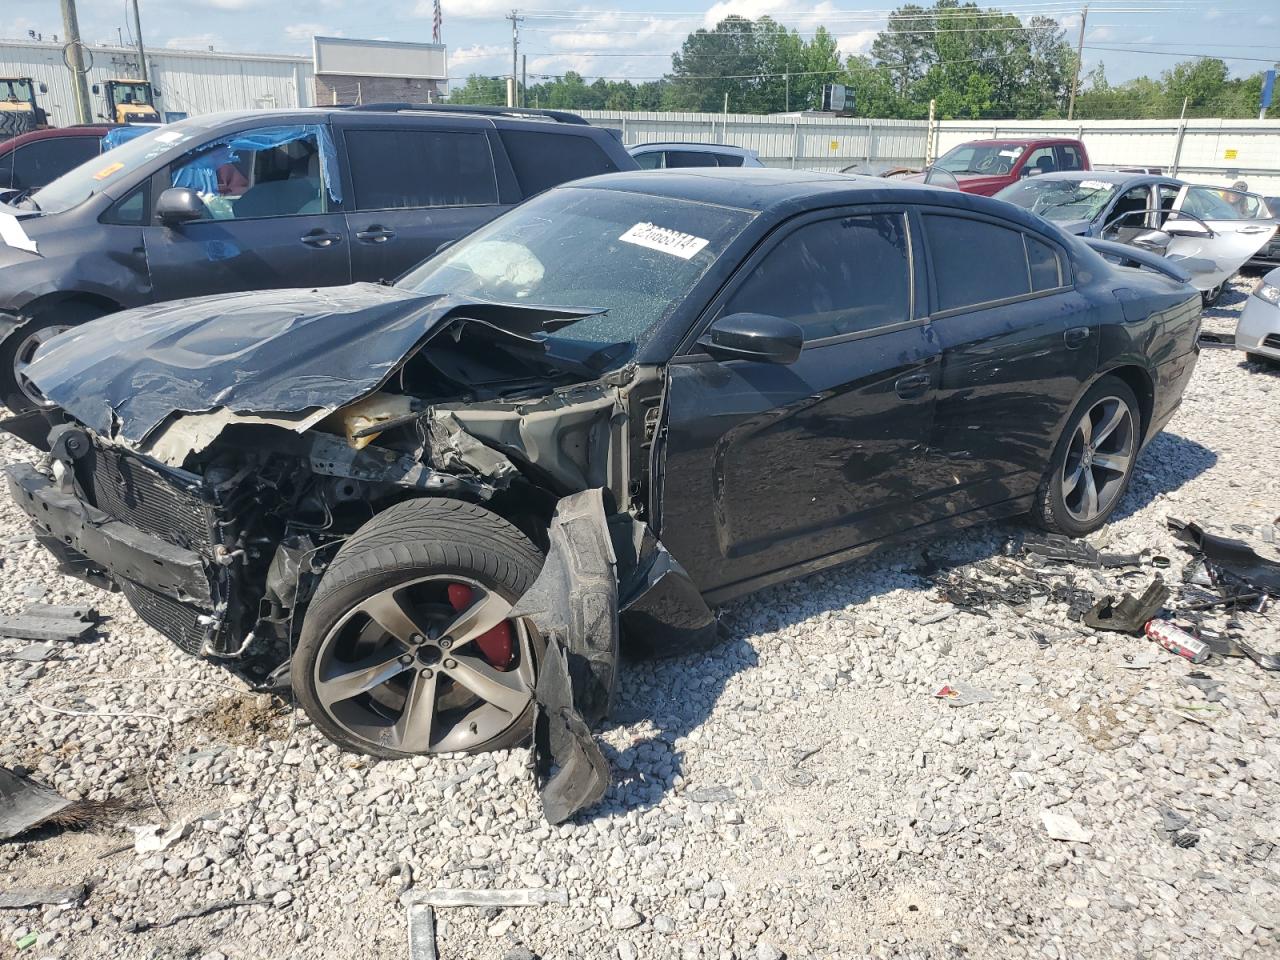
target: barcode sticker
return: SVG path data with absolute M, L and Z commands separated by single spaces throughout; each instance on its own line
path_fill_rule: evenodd
M 622 241 L 669 254 L 686 260 L 690 259 L 706 246 L 709 240 L 668 228 L 661 227 L 648 222 L 640 222 L 628 229 L 619 239 Z

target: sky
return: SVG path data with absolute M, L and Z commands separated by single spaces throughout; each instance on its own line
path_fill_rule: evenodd
M 846 54 L 866 52 L 892 7 L 883 0 L 843 3 L 792 0 L 624 0 L 620 2 L 549 0 L 523 7 L 516 0 L 443 0 L 443 40 L 449 47 L 450 78 L 461 81 L 471 73 L 494 75 L 510 72 L 512 23 L 507 18 L 516 2 L 520 15 L 520 50 L 528 58 L 529 81 L 574 70 L 587 78 L 654 79 L 670 69 L 670 57 L 690 30 L 712 26 L 727 15 L 769 16 L 806 36 L 826 25 Z M 1112 84 L 1141 75 L 1155 76 L 1180 60 L 1199 53 L 1224 58 L 1235 75 L 1253 73 L 1280 60 L 1280 2 L 1276 0 L 1093 0 L 1088 13 L 1084 57 L 1086 72 L 1102 61 Z M 267 0 L 141 0 L 142 31 L 147 46 L 310 55 L 312 35 L 423 41 L 432 40 L 432 0 L 310 0 L 286 3 Z M 58 0 L 4 0 L 0 8 L 0 38 L 24 38 L 31 29 L 49 39 L 63 34 Z M 128 41 L 127 0 L 77 0 L 82 38 L 88 42 L 116 42 L 120 34 Z M 988 4 L 1025 20 L 1038 13 L 1056 18 L 1075 43 L 1080 23 L 1080 4 L 1067 0 L 1027 0 Z

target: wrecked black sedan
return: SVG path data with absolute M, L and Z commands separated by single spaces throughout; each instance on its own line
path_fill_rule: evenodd
M 51 340 L 28 370 L 52 410 L 7 421 L 8 428 L 50 450 L 49 468 L 9 467 L 10 489 L 68 573 L 123 589 L 140 617 L 193 654 L 232 659 L 265 645 L 291 649 L 291 685 L 317 727 L 343 747 L 381 756 L 505 747 L 535 731 L 548 817 L 556 821 L 603 795 L 608 770 L 589 729 L 610 707 L 621 636 L 650 654 L 690 651 L 715 639 L 714 605 L 744 592 L 857 557 L 895 538 L 930 536 L 992 518 L 1028 513 L 1044 527 L 1077 536 L 1098 528 L 1118 504 L 1141 448 L 1174 413 L 1195 362 L 1200 299 L 1173 267 L 1153 255 L 1143 269 L 1116 266 L 1045 221 L 988 198 L 878 180 L 771 170 L 624 174 L 582 181 L 541 195 L 431 258 L 395 283 L 209 297 L 131 311 Z

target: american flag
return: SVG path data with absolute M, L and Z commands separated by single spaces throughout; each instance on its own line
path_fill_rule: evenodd
M 434 4 L 433 21 L 433 42 L 437 44 L 441 42 L 442 14 L 440 0 L 435 0 Z

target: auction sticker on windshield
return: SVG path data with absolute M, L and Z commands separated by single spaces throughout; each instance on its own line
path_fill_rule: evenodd
M 1092 180 L 1082 180 L 1080 183 L 1080 187 L 1084 189 L 1104 190 L 1110 188 L 1112 185 L 1104 181 Z
M 619 239 L 622 241 L 669 254 L 686 260 L 690 259 L 706 246 L 709 240 L 668 228 L 661 227 L 648 222 L 640 222 L 628 229 Z

